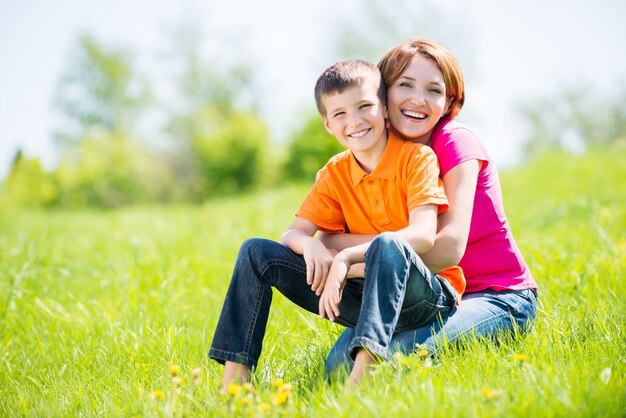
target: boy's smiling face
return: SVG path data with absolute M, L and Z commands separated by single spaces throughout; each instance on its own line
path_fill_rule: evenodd
M 336 137 L 341 144 L 352 151 L 359 162 L 369 161 L 373 158 L 380 157 L 384 151 L 386 144 L 386 137 L 385 119 L 387 115 L 387 110 L 378 97 L 378 84 L 373 81 L 367 80 L 360 84 L 347 88 L 342 92 L 323 96 L 323 100 L 326 114 L 323 118 L 325 127 L 329 133 Z

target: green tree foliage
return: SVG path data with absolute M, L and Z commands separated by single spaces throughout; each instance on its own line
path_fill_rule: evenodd
M 329 158 L 345 149 L 336 139 L 325 130 L 323 123 L 319 115 L 316 114 L 309 117 L 306 121 L 302 129 L 295 133 L 292 140 L 288 146 L 287 157 L 283 170 L 287 179 L 302 179 L 313 181 L 318 170 L 324 166 Z
M 136 123 L 152 100 L 151 90 L 146 79 L 139 75 L 133 64 L 132 53 L 128 50 L 116 48 L 107 49 L 90 36 L 84 35 L 79 38 L 77 47 L 69 60 L 67 68 L 58 85 L 55 100 L 55 104 L 67 121 L 66 126 L 56 135 L 62 144 L 69 145 L 79 142 L 93 131 L 131 134 Z
M 58 191 L 55 183 L 42 166 L 39 158 L 28 158 L 24 157 L 22 152 L 18 151 L 14 159 L 10 172 L 4 183 L 2 200 L 4 205 L 27 207 L 50 206 L 56 201 Z
M 125 205 L 152 202 L 156 200 L 168 201 L 174 193 L 168 166 L 155 161 L 137 141 L 118 133 L 109 133 L 89 137 L 82 140 L 72 157 L 68 156 L 52 175 L 58 185 L 58 193 L 57 204 L 66 207 L 81 207 L 85 206 L 107 208 L 112 208 Z
M 623 87 L 611 95 L 598 94 L 598 90 L 583 85 L 582 87 L 565 87 L 547 97 L 526 102 L 520 105 L 519 109 L 527 128 L 526 142 L 525 149 L 527 156 L 534 157 L 553 150 L 565 150 L 581 152 L 589 148 L 603 148 L 626 143 L 626 88 Z
M 209 59 L 201 53 L 202 39 L 200 27 L 192 23 L 179 29 L 174 35 L 176 49 L 173 60 L 180 62 L 181 73 L 177 75 L 176 83 L 178 87 L 181 105 L 172 113 L 168 129 L 172 139 L 175 172 L 187 197 L 196 202 L 210 197 L 249 190 L 258 184 L 265 176 L 264 154 L 268 145 L 268 129 L 257 114 L 252 85 L 251 71 L 244 65 L 227 66 L 217 57 Z

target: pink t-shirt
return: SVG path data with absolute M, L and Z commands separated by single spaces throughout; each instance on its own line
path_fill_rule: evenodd
M 464 255 L 459 264 L 463 270 L 467 281 L 466 294 L 487 289 L 502 290 L 518 290 L 532 288 L 537 289 L 536 284 L 512 235 L 504 210 L 498 173 L 486 150 L 476 135 L 467 127 L 454 120 L 444 119 L 434 128 L 431 138 L 431 146 L 438 158 L 440 166 L 440 174 L 442 178 L 454 167 L 468 160 L 476 159 L 483 162 L 478 178 L 467 247 Z

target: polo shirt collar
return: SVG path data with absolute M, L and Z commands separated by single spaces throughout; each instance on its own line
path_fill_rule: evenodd
M 398 138 L 390 132 L 389 132 L 386 146 L 381 159 L 374 170 L 368 175 L 383 179 L 394 180 L 396 173 L 396 162 L 402 148 L 403 140 Z M 352 152 L 350 152 L 350 165 L 351 177 L 353 185 L 356 186 L 368 173 L 364 171 L 356 160 Z

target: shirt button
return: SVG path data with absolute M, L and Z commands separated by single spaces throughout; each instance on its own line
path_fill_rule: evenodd
M 377 198 L 374 202 L 377 207 L 380 203 L 380 202 Z
M 374 183 L 374 180 L 370 179 L 369 181 L 368 179 L 368 184 L 371 185 L 375 184 Z

